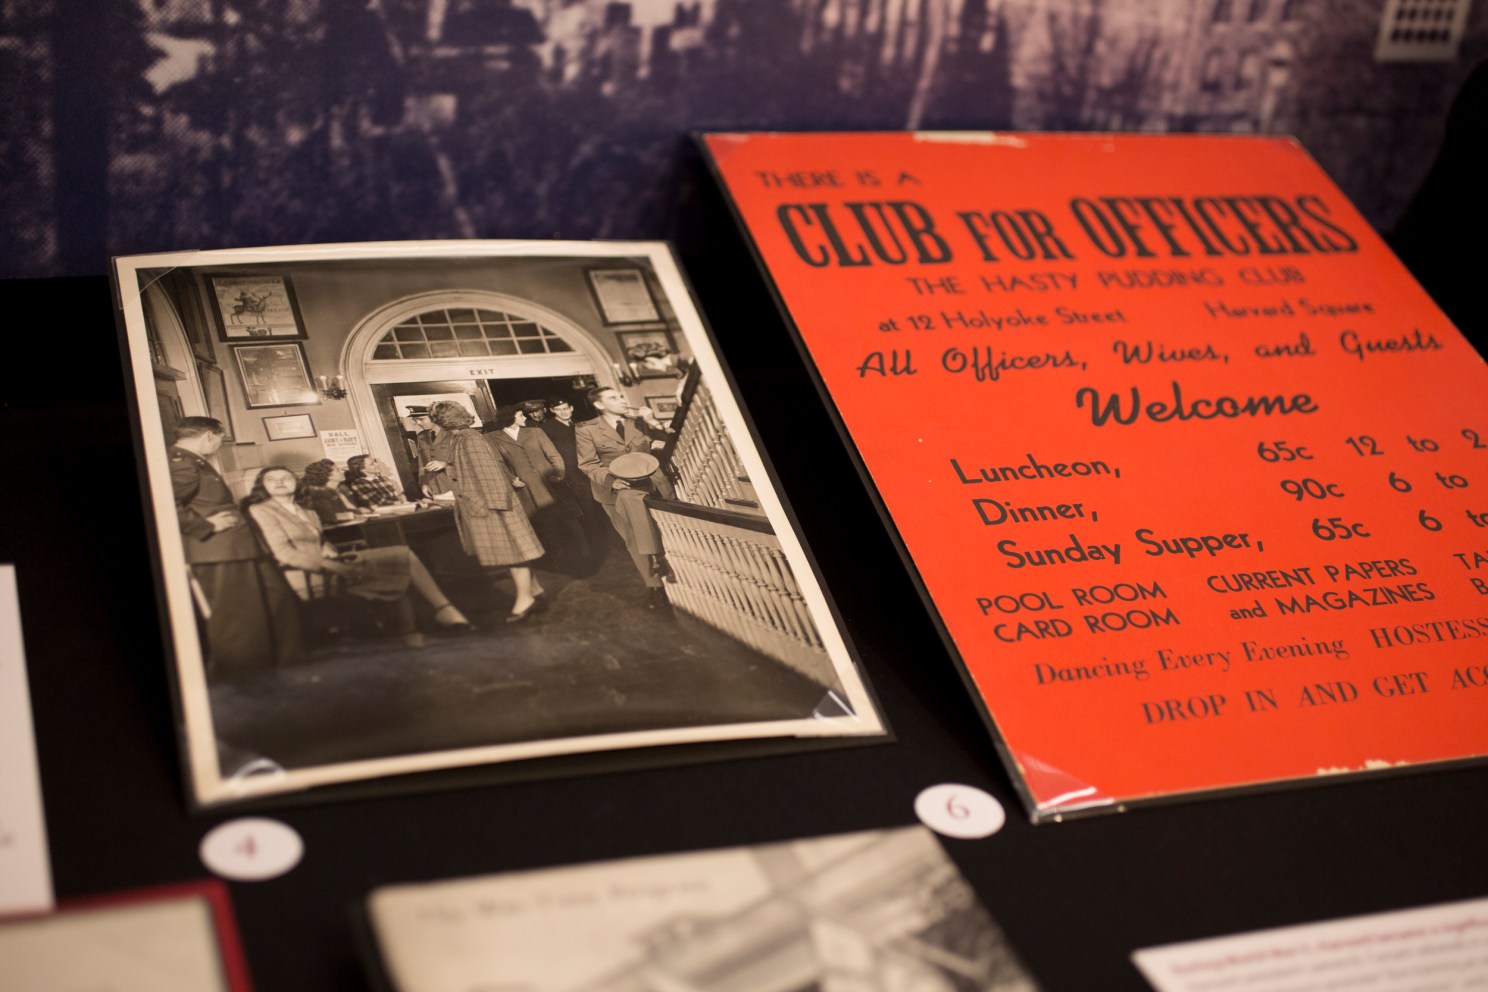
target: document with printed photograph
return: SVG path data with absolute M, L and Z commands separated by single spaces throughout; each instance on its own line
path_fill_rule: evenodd
M 436 242 L 162 254 L 116 260 L 142 461 L 157 538 L 157 569 L 184 726 L 191 796 L 203 805 L 417 771 L 664 745 L 882 737 L 885 727 L 670 251 L 660 243 Z
M 693 989 L 795 992 L 846 989 L 868 992 L 1036 992 L 1037 987 L 939 842 L 922 826 L 739 848 L 641 858 L 521 873 L 386 887 L 369 897 L 370 922 L 382 957 L 376 968 L 393 992 L 467 992 L 476 988 L 522 992 L 638 992 Z

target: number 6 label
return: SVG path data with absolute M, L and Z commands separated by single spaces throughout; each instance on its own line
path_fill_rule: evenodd
M 1006 821 L 1005 809 L 992 795 L 978 788 L 962 784 L 940 784 L 925 789 L 919 793 L 914 804 L 916 815 L 923 824 L 941 835 L 963 839 L 977 839 L 989 836 L 1000 830 Z

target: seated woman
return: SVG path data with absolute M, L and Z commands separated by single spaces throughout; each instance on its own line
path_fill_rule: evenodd
M 425 638 L 414 629 L 412 609 L 406 594 L 410 584 L 434 610 L 434 620 L 439 626 L 469 630 L 470 623 L 442 592 L 419 558 L 406 546 L 372 548 L 344 557 L 323 540 L 320 519 L 303 505 L 304 488 L 291 470 L 281 466 L 263 467 L 243 505 L 247 513 L 256 524 L 274 558 L 284 567 L 293 570 L 286 573 L 292 587 L 303 600 L 324 586 L 327 574 L 343 577 L 348 594 L 393 604 L 393 628 L 407 646 L 422 646 Z
M 343 489 L 358 507 L 372 508 L 410 504 L 401 485 L 384 464 L 369 455 L 359 454 L 348 458 Z
M 300 499 L 301 504 L 313 510 L 323 525 L 331 526 L 352 518 L 357 514 L 371 511 L 359 508 L 338 489 L 344 478 L 343 470 L 329 459 L 322 459 L 306 465 L 303 474 L 304 485 Z

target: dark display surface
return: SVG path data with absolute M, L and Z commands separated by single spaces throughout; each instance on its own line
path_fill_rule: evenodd
M 1015 813 L 1001 833 L 982 841 L 946 841 L 946 847 L 1041 985 L 1050 990 L 1139 990 L 1147 988 L 1127 957 L 1136 947 L 1488 894 L 1481 825 L 1488 819 L 1488 768 L 1452 769 L 1143 810 L 1094 820 L 1034 827 L 1022 818 L 1010 783 L 745 252 L 720 211 L 678 245 L 699 297 L 898 739 L 891 745 L 307 804 L 268 805 L 258 810 L 292 825 L 305 838 L 305 860 L 285 878 L 230 886 L 256 988 L 287 992 L 365 989 L 356 915 L 365 894 L 380 885 L 902 825 L 911 822 L 914 796 L 931 783 L 964 782 L 989 790 Z M 45 339 L 56 356 L 7 361 L 1 415 L 5 472 L 0 557 L 17 565 L 56 892 L 63 899 L 202 876 L 196 847 L 209 829 L 238 813 L 189 815 L 183 792 L 107 282 L 100 278 L 7 283 L 20 312 L 67 315 Z

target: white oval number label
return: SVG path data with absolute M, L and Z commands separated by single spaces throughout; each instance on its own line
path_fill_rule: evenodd
M 962 839 L 976 839 L 990 836 L 1002 828 L 1006 821 L 1005 809 L 992 795 L 975 787 L 962 784 L 941 784 L 921 790 L 915 801 L 915 812 L 920 821 L 939 834 Z
M 265 818 L 241 818 L 220 824 L 205 835 L 200 845 L 199 854 L 204 865 L 218 876 L 237 881 L 259 881 L 275 878 L 288 872 L 298 864 L 303 854 L 303 840 L 293 828 L 279 821 Z

